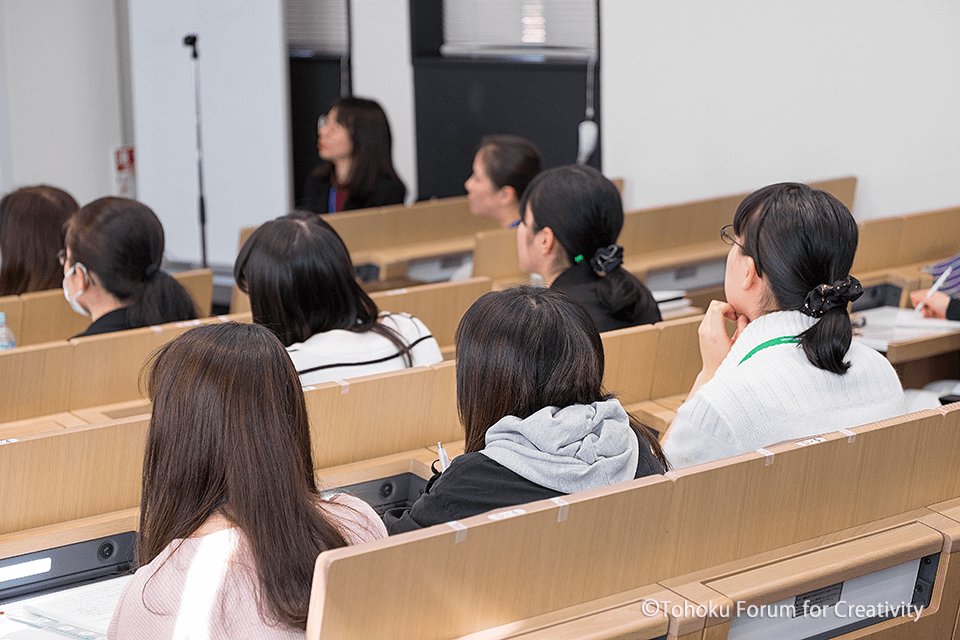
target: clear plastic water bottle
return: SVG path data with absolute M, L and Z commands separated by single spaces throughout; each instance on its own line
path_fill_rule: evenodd
M 13 333 L 6 325 L 6 318 L 4 312 L 0 312 L 0 351 L 14 348 L 16 345 Z

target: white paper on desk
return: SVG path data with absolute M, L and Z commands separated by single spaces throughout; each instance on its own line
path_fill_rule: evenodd
M 894 307 L 880 307 L 859 312 L 855 314 L 866 319 L 866 325 L 857 332 L 857 340 L 879 351 L 885 352 L 890 343 L 903 342 L 935 335 L 960 331 L 960 321 L 943 320 L 918 316 L 913 310 Z
M 25 611 L 48 617 L 58 621 L 105 634 L 115 608 L 120 598 L 122 590 L 132 575 L 127 575 L 27 599 L 14 603 L 10 609 L 19 606 Z

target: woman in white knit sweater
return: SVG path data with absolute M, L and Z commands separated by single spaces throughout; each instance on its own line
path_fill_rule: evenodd
M 727 260 L 724 287 L 727 302 L 712 301 L 699 330 L 703 368 L 667 434 L 663 450 L 675 469 L 752 451 L 777 442 L 845 428 L 895 416 L 903 412 L 903 391 L 896 372 L 882 355 L 852 340 L 852 330 L 846 305 L 863 293 L 859 282 L 849 275 L 858 240 L 858 226 L 847 208 L 830 194 L 794 182 L 766 186 L 747 197 L 738 207 L 733 223 L 720 232 L 731 247 Z M 738 323 L 734 337 L 729 338 L 724 326 L 724 318 Z

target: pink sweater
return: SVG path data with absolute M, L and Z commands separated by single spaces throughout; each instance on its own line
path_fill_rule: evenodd
M 303 639 L 304 632 L 260 617 L 258 592 L 259 586 L 252 554 L 244 536 L 238 528 L 229 528 L 206 535 L 173 542 L 151 562 L 138 570 L 123 592 L 110 624 L 107 637 L 113 640 L 135 639 L 139 640 L 186 639 L 224 640 L 235 638 L 254 638 L 266 640 Z M 335 510 L 350 545 L 387 536 L 384 525 L 372 508 L 360 499 L 342 494 L 334 497 L 328 512 Z

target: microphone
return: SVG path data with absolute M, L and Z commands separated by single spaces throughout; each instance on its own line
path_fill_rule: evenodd
M 183 45 L 192 47 L 192 58 L 198 58 L 197 48 L 197 44 L 198 38 L 196 34 L 189 34 L 184 37 Z

